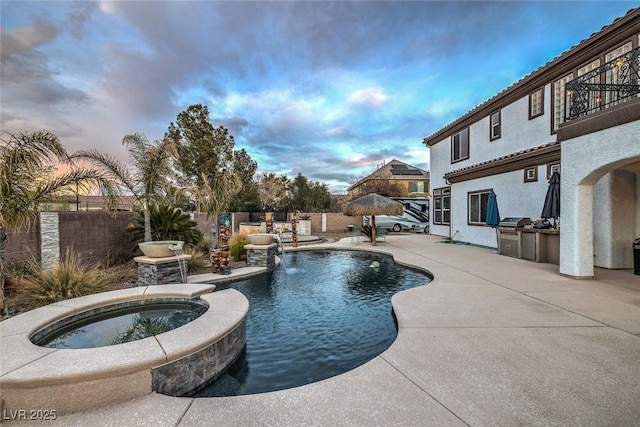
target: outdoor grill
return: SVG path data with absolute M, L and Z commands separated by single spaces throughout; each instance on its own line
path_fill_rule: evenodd
M 520 231 L 526 226 L 532 224 L 531 218 L 526 217 L 511 217 L 505 218 L 499 223 L 497 230 L 498 232 L 498 250 L 499 254 L 519 258 L 520 256 Z

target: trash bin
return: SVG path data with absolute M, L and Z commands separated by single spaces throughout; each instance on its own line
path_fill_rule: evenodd
M 636 275 L 640 275 L 640 238 L 638 238 L 634 240 L 633 247 L 634 269 L 634 274 Z

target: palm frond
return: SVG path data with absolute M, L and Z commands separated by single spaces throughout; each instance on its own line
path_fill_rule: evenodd
M 128 168 L 114 157 L 110 155 L 102 153 L 96 150 L 81 150 L 70 156 L 74 160 L 80 160 L 85 161 L 90 164 L 105 172 L 121 185 L 125 187 L 126 190 L 135 195 L 137 194 L 135 180 L 132 174 Z
M 127 149 L 127 150 L 134 160 L 134 163 L 139 165 L 145 163 L 145 159 L 148 151 L 150 147 L 150 143 L 145 135 L 141 133 L 137 133 L 133 134 L 129 134 L 124 136 L 122 143 Z

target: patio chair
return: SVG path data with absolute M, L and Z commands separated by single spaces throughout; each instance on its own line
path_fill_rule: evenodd
M 385 242 L 386 240 L 386 228 L 382 227 L 376 227 L 376 231 L 377 239 L 375 240 Z

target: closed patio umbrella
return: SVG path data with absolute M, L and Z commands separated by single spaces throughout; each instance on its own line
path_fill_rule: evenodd
M 373 193 L 371 193 L 346 203 L 343 207 L 343 214 L 358 216 L 362 215 L 371 216 L 372 238 L 372 245 L 376 246 L 376 236 L 375 215 L 401 215 L 403 212 L 403 205 L 400 203 L 386 197 Z
M 497 231 L 497 227 L 501 220 L 498 207 L 497 201 L 497 197 L 494 191 L 492 189 L 488 196 L 486 216 L 485 220 L 486 224 L 490 226 L 496 230 L 496 241 L 498 238 Z
M 486 216 L 485 223 L 490 226 L 495 229 L 499 224 L 501 220 L 500 217 L 497 201 L 497 197 L 494 191 L 492 189 L 488 196 Z
M 556 220 L 560 215 L 560 175 L 556 170 L 552 175 L 549 181 L 549 186 L 546 195 L 541 215 L 541 217 L 546 219 L 553 218 L 554 220 L 554 229 L 556 226 Z

